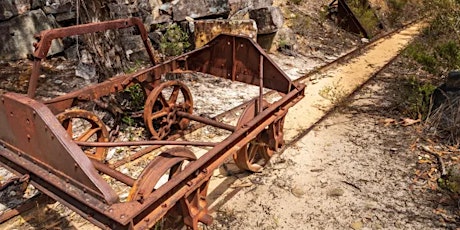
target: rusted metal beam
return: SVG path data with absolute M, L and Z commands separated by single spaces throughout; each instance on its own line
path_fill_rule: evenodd
M 92 147 L 112 147 L 133 146 L 158 145 L 166 146 L 169 145 L 178 145 L 201 146 L 205 146 L 212 147 L 217 145 L 217 143 L 209 142 L 204 142 L 182 141 L 170 141 L 154 140 L 152 141 L 143 141 L 121 142 L 89 142 L 75 141 L 76 144 L 81 146 Z
M 110 176 L 115 179 L 116 179 L 125 184 L 129 186 L 133 186 L 135 182 L 135 179 L 128 176 L 118 171 L 111 168 L 107 165 L 95 160 L 92 160 L 92 162 L 95 167 L 98 171 Z
M 227 130 L 232 132 L 236 130 L 236 129 L 234 126 L 223 123 L 218 121 L 203 117 L 187 113 L 178 111 L 177 114 L 178 116 L 183 117 L 199 122 L 209 125 Z

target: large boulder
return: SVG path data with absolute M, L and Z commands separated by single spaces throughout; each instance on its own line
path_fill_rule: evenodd
M 284 22 L 284 18 L 281 10 L 277 7 L 270 6 L 268 7 L 264 7 L 250 10 L 249 13 L 249 17 L 252 19 L 256 21 L 259 33 L 260 34 L 269 34 L 277 32 L 282 26 Z
M 47 17 L 42 10 L 34 10 L 24 14 L 13 18 L 0 24 L 0 49 L 0 60 L 11 60 L 24 59 L 34 51 L 33 44 L 36 41 L 33 35 L 43 30 L 49 29 L 58 27 L 55 20 L 52 16 Z M 61 41 L 54 41 L 51 47 L 49 54 L 50 55 L 63 51 L 63 47 Z
M 195 48 L 201 47 L 218 35 L 222 33 L 230 34 L 235 35 L 241 35 L 249 37 L 256 41 L 257 35 L 257 28 L 256 24 L 254 20 L 203 20 L 199 21 L 194 21 L 194 28 Z
M 14 5 L 12 1 L 13 0 L 4 0 L 0 1 L 0 21 L 8 20 L 9 19 L 17 15 L 17 10 Z
M 229 11 L 229 7 L 228 0 L 180 0 L 180 1 L 176 0 L 172 2 L 173 21 L 183 21 L 186 17 L 195 18 L 200 18 L 212 16 L 224 15 L 228 15 Z
M 256 9 L 266 7 L 272 6 L 273 4 L 273 0 L 252 0 L 252 8 Z
M 32 6 L 31 3 L 33 1 L 27 0 L 1 0 L 0 3 L 0 21 L 8 20 L 9 19 L 15 16 L 23 14 L 27 12 L 33 7 L 38 7 L 40 1 L 36 1 L 39 3 L 32 3 Z
M 273 2 L 273 0 L 250 0 L 252 1 L 244 0 L 228 0 L 230 9 L 230 15 L 234 15 L 235 14 L 239 11 L 243 10 L 247 12 L 249 8 L 250 9 L 255 9 L 272 6 Z
M 74 0 L 47 0 L 43 9 L 46 14 L 53 14 L 64 13 L 69 12 L 75 9 Z

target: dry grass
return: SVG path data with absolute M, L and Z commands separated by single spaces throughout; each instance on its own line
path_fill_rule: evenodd
M 426 122 L 426 127 L 427 133 L 445 139 L 446 142 L 453 145 L 457 145 L 460 144 L 460 95 L 456 95 L 448 99 L 438 107 L 431 112 Z

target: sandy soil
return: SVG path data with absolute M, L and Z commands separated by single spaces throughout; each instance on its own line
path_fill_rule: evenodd
M 413 182 L 419 156 L 413 148 L 417 140 L 418 126 L 404 127 L 400 125 L 386 125 L 383 121 L 393 115 L 388 113 L 389 95 L 382 93 L 389 84 L 396 84 L 398 80 L 392 72 L 379 75 L 336 111 L 319 123 L 314 126 L 280 155 L 273 159 L 272 165 L 259 174 L 237 174 L 234 190 L 238 190 L 234 196 L 228 195 L 227 200 L 215 210 L 216 221 L 210 229 L 435 229 L 456 228 L 458 223 L 454 220 L 447 223 L 439 213 L 446 209 L 450 216 L 456 214 L 455 202 L 441 202 L 443 194 L 435 190 L 428 189 L 422 184 Z

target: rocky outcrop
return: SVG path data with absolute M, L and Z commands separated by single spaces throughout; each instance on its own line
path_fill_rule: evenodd
M 29 55 L 33 53 L 33 42 L 35 42 L 34 34 L 40 32 L 40 31 L 57 27 L 56 21 L 52 15 L 47 16 L 40 8 L 18 16 L 11 19 L 0 24 L 0 49 L 0 59 L 5 60 L 10 60 L 25 59 Z M 51 55 L 63 51 L 63 46 L 61 42 L 55 41 L 52 45 L 49 54 Z
M 277 32 L 282 26 L 284 22 L 284 18 L 280 8 L 271 6 L 267 6 L 269 7 L 264 7 L 250 10 L 249 13 L 249 17 L 252 19 L 256 21 L 259 32 L 259 34 L 268 34 Z
M 172 1 L 172 13 L 174 21 L 182 21 L 186 19 L 186 17 L 194 18 L 200 18 L 216 16 L 224 16 L 228 15 L 229 11 L 229 7 L 228 0 L 184 0 L 180 1 Z
M 283 17 L 280 10 L 272 5 L 274 0 L 149 0 L 112 0 L 105 3 L 111 18 L 141 17 L 153 42 L 161 42 L 161 38 L 170 24 L 179 24 L 191 37 L 195 36 L 194 45 L 199 46 L 208 41 L 221 32 L 233 34 L 239 34 L 249 36 L 255 39 L 258 35 L 273 34 L 280 28 L 283 22 Z M 0 60 L 13 60 L 25 58 L 33 53 L 33 34 L 48 29 L 76 24 L 78 15 L 76 9 L 77 5 L 74 0 L 0 0 L 0 7 L 0 55 Z M 54 42 L 50 54 L 55 54 L 64 50 L 67 58 L 75 58 L 76 48 L 74 39 L 68 39 L 64 42 Z M 142 43 L 135 39 L 129 34 L 121 36 L 124 52 L 129 56 L 134 57 L 139 50 Z M 242 17 L 231 17 L 238 13 Z M 81 0 L 89 4 L 90 0 Z M 153 46 L 159 47 L 160 43 Z

